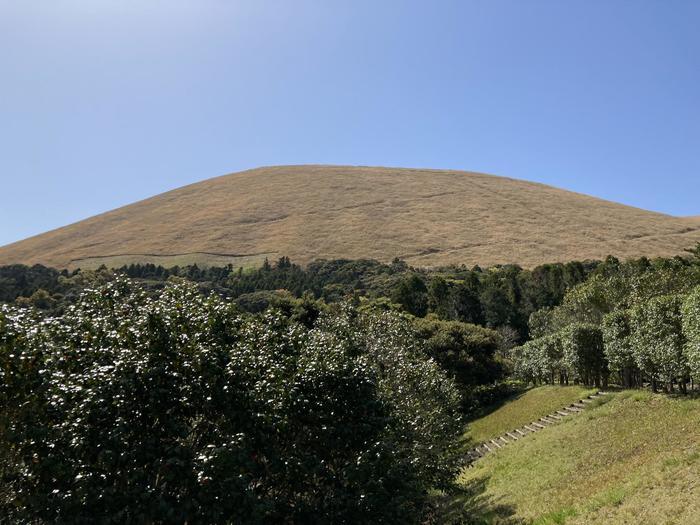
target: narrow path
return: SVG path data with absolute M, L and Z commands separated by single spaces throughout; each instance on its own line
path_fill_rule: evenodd
M 539 419 L 514 430 L 508 432 L 487 442 L 481 444 L 467 452 L 466 459 L 466 463 L 470 467 L 480 458 L 488 454 L 493 453 L 511 443 L 527 437 L 527 435 L 541 431 L 549 426 L 554 425 L 566 418 L 577 414 L 581 412 L 595 399 L 608 394 L 607 392 L 599 391 L 582 399 Z

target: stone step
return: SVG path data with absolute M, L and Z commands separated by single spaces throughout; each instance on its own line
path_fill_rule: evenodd
M 514 440 L 518 440 L 519 438 L 515 435 L 509 432 L 507 432 L 506 435 L 510 437 Z

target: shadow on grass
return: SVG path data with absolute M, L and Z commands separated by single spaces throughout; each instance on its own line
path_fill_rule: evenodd
M 448 493 L 443 493 L 435 497 L 435 513 L 429 523 L 455 525 L 459 524 L 468 525 L 523 525 L 523 521 L 514 517 L 515 509 L 512 505 L 500 503 L 490 496 L 485 495 L 487 478 L 481 477 L 460 485 L 455 484 Z
M 470 413 L 465 415 L 465 422 L 467 423 L 483 417 L 497 410 L 507 403 L 517 400 L 530 390 L 536 387 L 531 387 L 523 385 L 518 385 L 514 387 L 513 392 L 498 399 L 498 400 Z
M 506 404 L 517 400 L 527 393 L 532 387 L 520 386 L 510 394 L 501 398 L 497 401 L 472 414 L 465 415 L 464 421 L 466 425 L 473 421 L 486 416 L 496 411 Z M 468 433 L 464 433 L 459 439 L 459 446 L 461 451 L 465 452 L 480 444 L 480 443 L 472 440 Z

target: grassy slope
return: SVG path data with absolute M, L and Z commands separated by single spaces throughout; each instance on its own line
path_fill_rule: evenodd
M 588 395 L 596 390 L 577 386 L 560 387 L 556 386 L 544 386 L 526 391 L 513 400 L 488 415 L 470 423 L 464 437 L 466 442 L 476 444 L 492 439 L 538 419 Z
M 505 523 L 628 524 L 642 525 L 700 523 L 700 399 L 675 398 L 638 391 L 626 391 L 612 395 L 609 402 L 529 437 L 477 462 L 476 467 L 463 472 L 459 482 L 472 496 L 459 502 L 484 517 L 486 523 Z
M 0 248 L 0 264 L 37 262 L 62 267 L 90 267 L 135 261 L 230 264 L 245 266 L 259 260 L 287 255 L 300 264 L 319 258 L 372 258 L 387 262 L 398 256 L 416 266 L 515 263 L 528 267 L 547 262 L 603 258 L 611 253 L 620 257 L 674 255 L 700 241 L 700 222 L 637 209 L 535 183 L 475 173 L 442 170 L 328 166 L 279 166 L 246 171 L 199 182 L 17 243 Z

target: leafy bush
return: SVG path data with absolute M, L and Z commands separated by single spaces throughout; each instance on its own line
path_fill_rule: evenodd
M 675 381 L 685 377 L 688 372 L 688 368 L 684 353 L 684 340 L 682 331 L 681 308 L 682 300 L 680 296 L 674 295 L 667 295 L 653 298 L 641 303 L 631 310 L 632 345 L 636 363 L 639 368 L 651 381 L 655 390 L 657 381 L 662 380 L 671 390 Z M 685 388 L 685 380 L 681 379 L 681 388 Z
M 691 373 L 696 379 L 700 380 L 700 287 L 696 287 L 686 298 L 682 306 L 682 323 L 683 333 L 686 339 L 685 350 L 685 354 Z
M 603 319 L 601 326 L 603 337 L 605 354 L 611 371 L 618 372 L 622 386 L 629 388 L 638 384 L 639 370 L 636 366 L 631 337 L 630 312 L 626 310 L 616 310 L 606 315 Z
M 561 334 L 553 334 L 529 341 L 511 354 L 514 364 L 514 371 L 515 375 L 526 382 L 537 384 L 542 382 L 553 383 L 557 381 L 568 384 L 569 374 L 563 359 L 563 340 Z
M 604 353 L 602 332 L 596 325 L 577 323 L 569 326 L 561 333 L 563 348 L 563 361 L 570 374 L 578 378 L 583 384 L 601 386 L 607 385 L 608 371 L 608 364 Z
M 505 378 L 506 372 L 502 359 L 496 358 L 496 352 L 501 342 L 501 335 L 493 330 L 476 325 L 454 321 L 443 321 L 430 314 L 426 319 L 417 318 L 413 320 L 418 338 L 424 341 L 425 351 L 447 372 L 448 376 L 454 379 L 462 394 L 463 412 L 471 417 L 497 400 L 500 393 L 510 395 L 510 389 L 506 387 L 499 387 L 499 382 Z
M 503 365 L 494 358 L 500 342 L 500 335 L 496 331 L 476 325 L 454 321 L 444 321 L 432 316 L 424 319 L 416 319 L 414 323 L 418 337 L 425 341 L 425 349 L 456 381 L 458 385 L 467 388 L 493 383 L 503 378 L 504 374 Z
M 40 319 L 28 310 L 3 307 L 0 316 L 0 455 L 3 464 L 2 517 L 5 521 L 182 523 L 255 522 L 419 522 L 429 489 L 442 486 L 454 475 L 453 444 L 459 429 L 459 397 L 453 385 L 425 354 L 407 322 L 394 314 L 362 315 L 346 305 L 320 317 L 313 329 L 272 311 L 255 318 L 240 315 L 235 306 L 215 296 L 205 297 L 187 284 L 171 284 L 153 298 L 130 282 L 120 279 L 87 293 L 60 318 Z
M 540 355 L 539 350 L 533 340 L 525 343 L 521 346 L 515 347 L 510 351 L 510 356 L 513 363 L 513 375 L 526 383 L 538 384 L 542 379 L 541 368 L 539 364 Z

